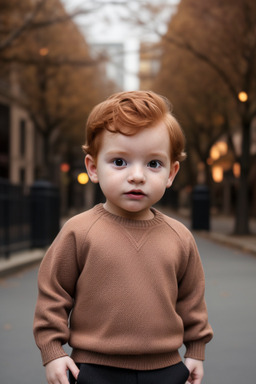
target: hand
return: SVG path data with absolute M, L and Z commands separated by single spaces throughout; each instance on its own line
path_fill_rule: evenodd
M 188 380 L 189 383 L 192 384 L 201 384 L 202 379 L 204 374 L 203 363 L 202 361 L 190 358 L 186 358 L 184 362 L 187 368 L 189 369 L 190 373 Z
M 76 379 L 79 373 L 79 370 L 75 363 L 70 357 L 66 356 L 62 357 L 54 360 L 45 365 L 46 371 L 46 376 L 48 384 L 69 384 L 69 382 L 67 376 L 67 370 L 69 369 L 72 373 Z

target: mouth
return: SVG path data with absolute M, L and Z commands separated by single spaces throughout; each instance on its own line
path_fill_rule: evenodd
M 132 191 L 127 191 L 129 192 L 125 193 L 125 195 L 130 197 L 133 198 L 138 199 L 143 197 L 146 196 L 144 192 L 140 190 L 130 190 Z

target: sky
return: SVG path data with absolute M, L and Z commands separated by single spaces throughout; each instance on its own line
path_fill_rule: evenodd
M 139 83 L 137 74 L 139 69 L 139 50 L 140 42 L 156 41 L 159 39 L 159 35 L 153 32 L 155 28 L 159 33 L 164 33 L 166 29 L 166 24 L 170 17 L 175 5 L 179 0 L 151 0 L 147 2 L 158 7 L 161 2 L 165 4 L 164 10 L 160 13 L 158 17 L 151 17 L 146 6 L 142 12 L 141 7 L 146 2 L 143 0 L 88 0 L 84 1 L 80 0 L 62 0 L 68 12 L 72 12 L 78 8 L 85 8 L 90 9 L 90 4 L 95 10 L 86 15 L 77 17 L 73 20 L 78 24 L 88 43 L 92 45 L 96 43 L 117 43 L 123 45 L 124 55 L 124 77 L 123 86 L 124 90 L 129 90 L 138 89 Z M 135 21 L 137 17 L 146 22 L 144 27 L 139 27 Z M 113 80 L 114 70 L 110 63 L 109 73 Z M 133 23 L 123 20 L 128 17 L 135 22 Z
M 151 31 L 155 28 L 164 34 L 166 23 L 169 19 L 173 9 L 178 0 L 111 0 L 62 0 L 68 11 L 79 9 L 93 9 L 95 10 L 88 15 L 83 15 L 74 19 L 80 26 L 86 35 L 87 40 L 92 41 L 121 41 L 128 38 L 137 38 L 149 41 L 156 40 L 158 36 Z M 149 6 L 144 6 L 144 11 L 142 8 L 146 2 L 153 6 L 159 6 L 162 4 L 165 6 L 159 16 L 149 19 L 147 10 Z M 149 21 L 149 25 L 148 28 L 136 28 L 128 22 L 124 22 L 122 18 L 129 17 L 134 20 L 138 17 L 145 21 Z

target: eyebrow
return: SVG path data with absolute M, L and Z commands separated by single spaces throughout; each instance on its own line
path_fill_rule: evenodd
M 168 155 L 164 152 L 158 151 L 160 152 L 154 152 L 150 153 L 150 156 L 155 157 L 164 157 L 168 158 L 170 156 Z
M 129 154 L 130 152 L 117 149 L 115 150 L 108 151 L 105 153 L 109 156 L 123 156 Z
M 118 148 L 115 150 L 111 150 L 107 152 L 106 153 L 107 156 L 112 156 L 116 157 L 117 156 L 121 156 L 119 157 L 130 155 L 130 153 L 129 151 L 119 150 Z M 167 160 L 168 160 L 170 156 L 164 152 L 158 151 L 160 152 L 155 151 L 155 152 L 150 153 L 145 156 L 149 157 L 153 159 L 157 159 L 159 157 L 164 158 Z

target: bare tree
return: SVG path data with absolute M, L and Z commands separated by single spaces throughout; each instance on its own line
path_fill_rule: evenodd
M 235 123 L 241 127 L 242 143 L 240 162 L 241 166 L 241 173 L 238 194 L 235 233 L 240 234 L 249 234 L 249 204 L 248 199 L 250 160 L 251 126 L 256 114 L 256 3 L 252 0 L 225 1 L 213 0 L 207 2 L 195 0 L 181 0 L 177 13 L 171 20 L 167 34 L 163 38 L 168 44 L 164 47 L 168 51 L 168 45 L 188 53 L 198 61 L 198 71 L 202 71 L 202 63 L 211 70 L 216 82 L 220 84 L 221 88 L 217 94 L 222 98 L 225 114 L 228 118 L 227 128 Z M 238 96 L 241 91 L 249 97 L 242 103 Z M 180 68 L 178 68 L 175 76 L 179 76 Z M 199 81 L 197 84 L 202 92 Z M 209 103 L 206 97 L 204 103 Z M 193 76 L 190 81 L 195 82 Z M 206 95 L 206 89 L 202 94 Z

